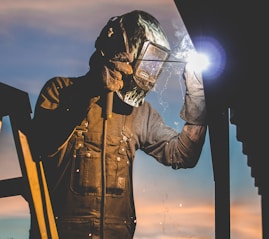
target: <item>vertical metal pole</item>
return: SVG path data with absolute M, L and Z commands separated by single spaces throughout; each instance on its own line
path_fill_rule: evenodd
M 214 172 L 215 188 L 215 239 L 230 239 L 230 183 L 229 160 L 229 123 L 228 110 L 227 108 L 222 110 L 221 109 L 211 112 L 209 107 L 209 133 L 211 149 L 213 168 Z
M 104 232 L 105 216 L 106 196 L 106 144 L 107 132 L 107 128 L 108 120 L 113 117 L 112 116 L 113 104 L 113 99 L 114 93 L 112 92 L 108 92 L 106 96 L 104 109 L 103 115 L 104 119 L 103 124 L 103 129 L 102 148 L 102 166 L 101 164 L 102 172 L 102 180 L 101 178 L 102 184 L 102 191 L 101 200 L 100 219 L 100 237 L 101 239 L 105 238 Z

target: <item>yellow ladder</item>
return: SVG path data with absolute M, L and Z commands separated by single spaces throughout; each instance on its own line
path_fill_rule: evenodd
M 3 116 L 9 116 L 20 166 L 22 175 L 22 177 L 13 178 L 2 180 L 0 180 L 0 197 L 6 197 L 20 195 L 27 193 L 30 195 L 30 199 L 33 204 L 34 211 L 39 228 L 41 239 L 58 239 L 58 234 L 47 185 L 42 162 L 35 162 L 32 157 L 30 146 L 27 136 L 30 129 L 31 115 L 31 108 L 28 94 L 25 92 L 0 82 L 0 129 L 1 131 L 2 119 Z

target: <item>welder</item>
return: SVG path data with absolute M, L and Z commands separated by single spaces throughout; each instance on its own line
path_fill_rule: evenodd
M 139 10 L 136 10 L 111 18 L 101 31 L 95 42 L 95 50 L 89 61 L 90 70 L 85 74 L 78 77 L 55 77 L 47 81 L 40 92 L 36 105 L 32 122 L 33 128 L 31 139 L 35 160 L 42 160 L 47 180 L 58 231 L 60 239 L 130 239 L 134 236 L 136 225 L 136 216 L 133 193 L 133 164 L 137 150 L 141 150 L 153 157 L 160 163 L 173 169 L 180 169 L 193 168 L 198 162 L 204 142 L 206 133 L 206 110 L 202 78 L 200 74 L 186 66 L 183 75 L 186 86 L 185 100 L 179 116 L 186 122 L 180 132 L 166 125 L 160 115 L 145 99 L 147 95 L 154 87 L 158 78 L 171 51 L 167 37 L 158 20 L 149 13 Z M 30 239 L 40 238 L 37 224 L 32 216 L 30 232 Z

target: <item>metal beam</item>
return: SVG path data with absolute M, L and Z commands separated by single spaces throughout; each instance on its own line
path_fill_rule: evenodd
M 51 203 L 44 172 L 42 162 L 35 162 L 33 159 L 28 138 L 30 132 L 31 118 L 30 116 L 31 110 L 28 94 L 10 86 L 0 83 L 0 116 L 9 116 L 16 148 L 22 174 L 22 178 L 9 179 L 0 181 L 1 195 L 3 197 L 22 194 L 22 193 L 26 193 L 25 197 L 29 198 L 28 204 L 29 203 L 33 204 L 34 212 L 39 228 L 40 234 L 42 239 L 58 239 L 58 235 Z

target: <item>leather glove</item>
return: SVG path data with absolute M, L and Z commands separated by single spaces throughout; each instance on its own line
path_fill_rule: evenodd
M 195 72 L 192 68 L 188 62 L 185 67 L 183 76 L 185 83 L 186 87 L 186 91 L 184 103 L 180 113 L 180 117 L 188 123 L 193 124 L 199 125 L 203 125 L 206 124 L 206 109 L 204 91 L 203 83 L 202 78 L 202 74 L 199 72 Z
M 96 51 L 91 57 L 89 63 L 91 71 L 94 75 L 95 81 L 95 85 L 99 88 L 114 92 L 120 90 L 123 86 L 123 74 L 128 75 L 133 74 L 133 70 L 130 62 L 133 62 L 133 58 L 128 53 L 124 52 L 116 54 L 111 58 L 108 59 L 107 57 L 103 55 L 101 51 Z
M 115 56 L 108 60 L 104 57 L 98 59 L 99 61 L 97 64 L 99 63 L 99 67 L 98 67 L 101 73 L 101 82 L 105 90 L 114 92 L 120 90 L 123 86 L 123 75 L 129 75 L 133 74 L 133 69 L 131 64 L 128 64 L 133 61 L 128 53 L 124 52 L 123 52 L 115 55 Z

